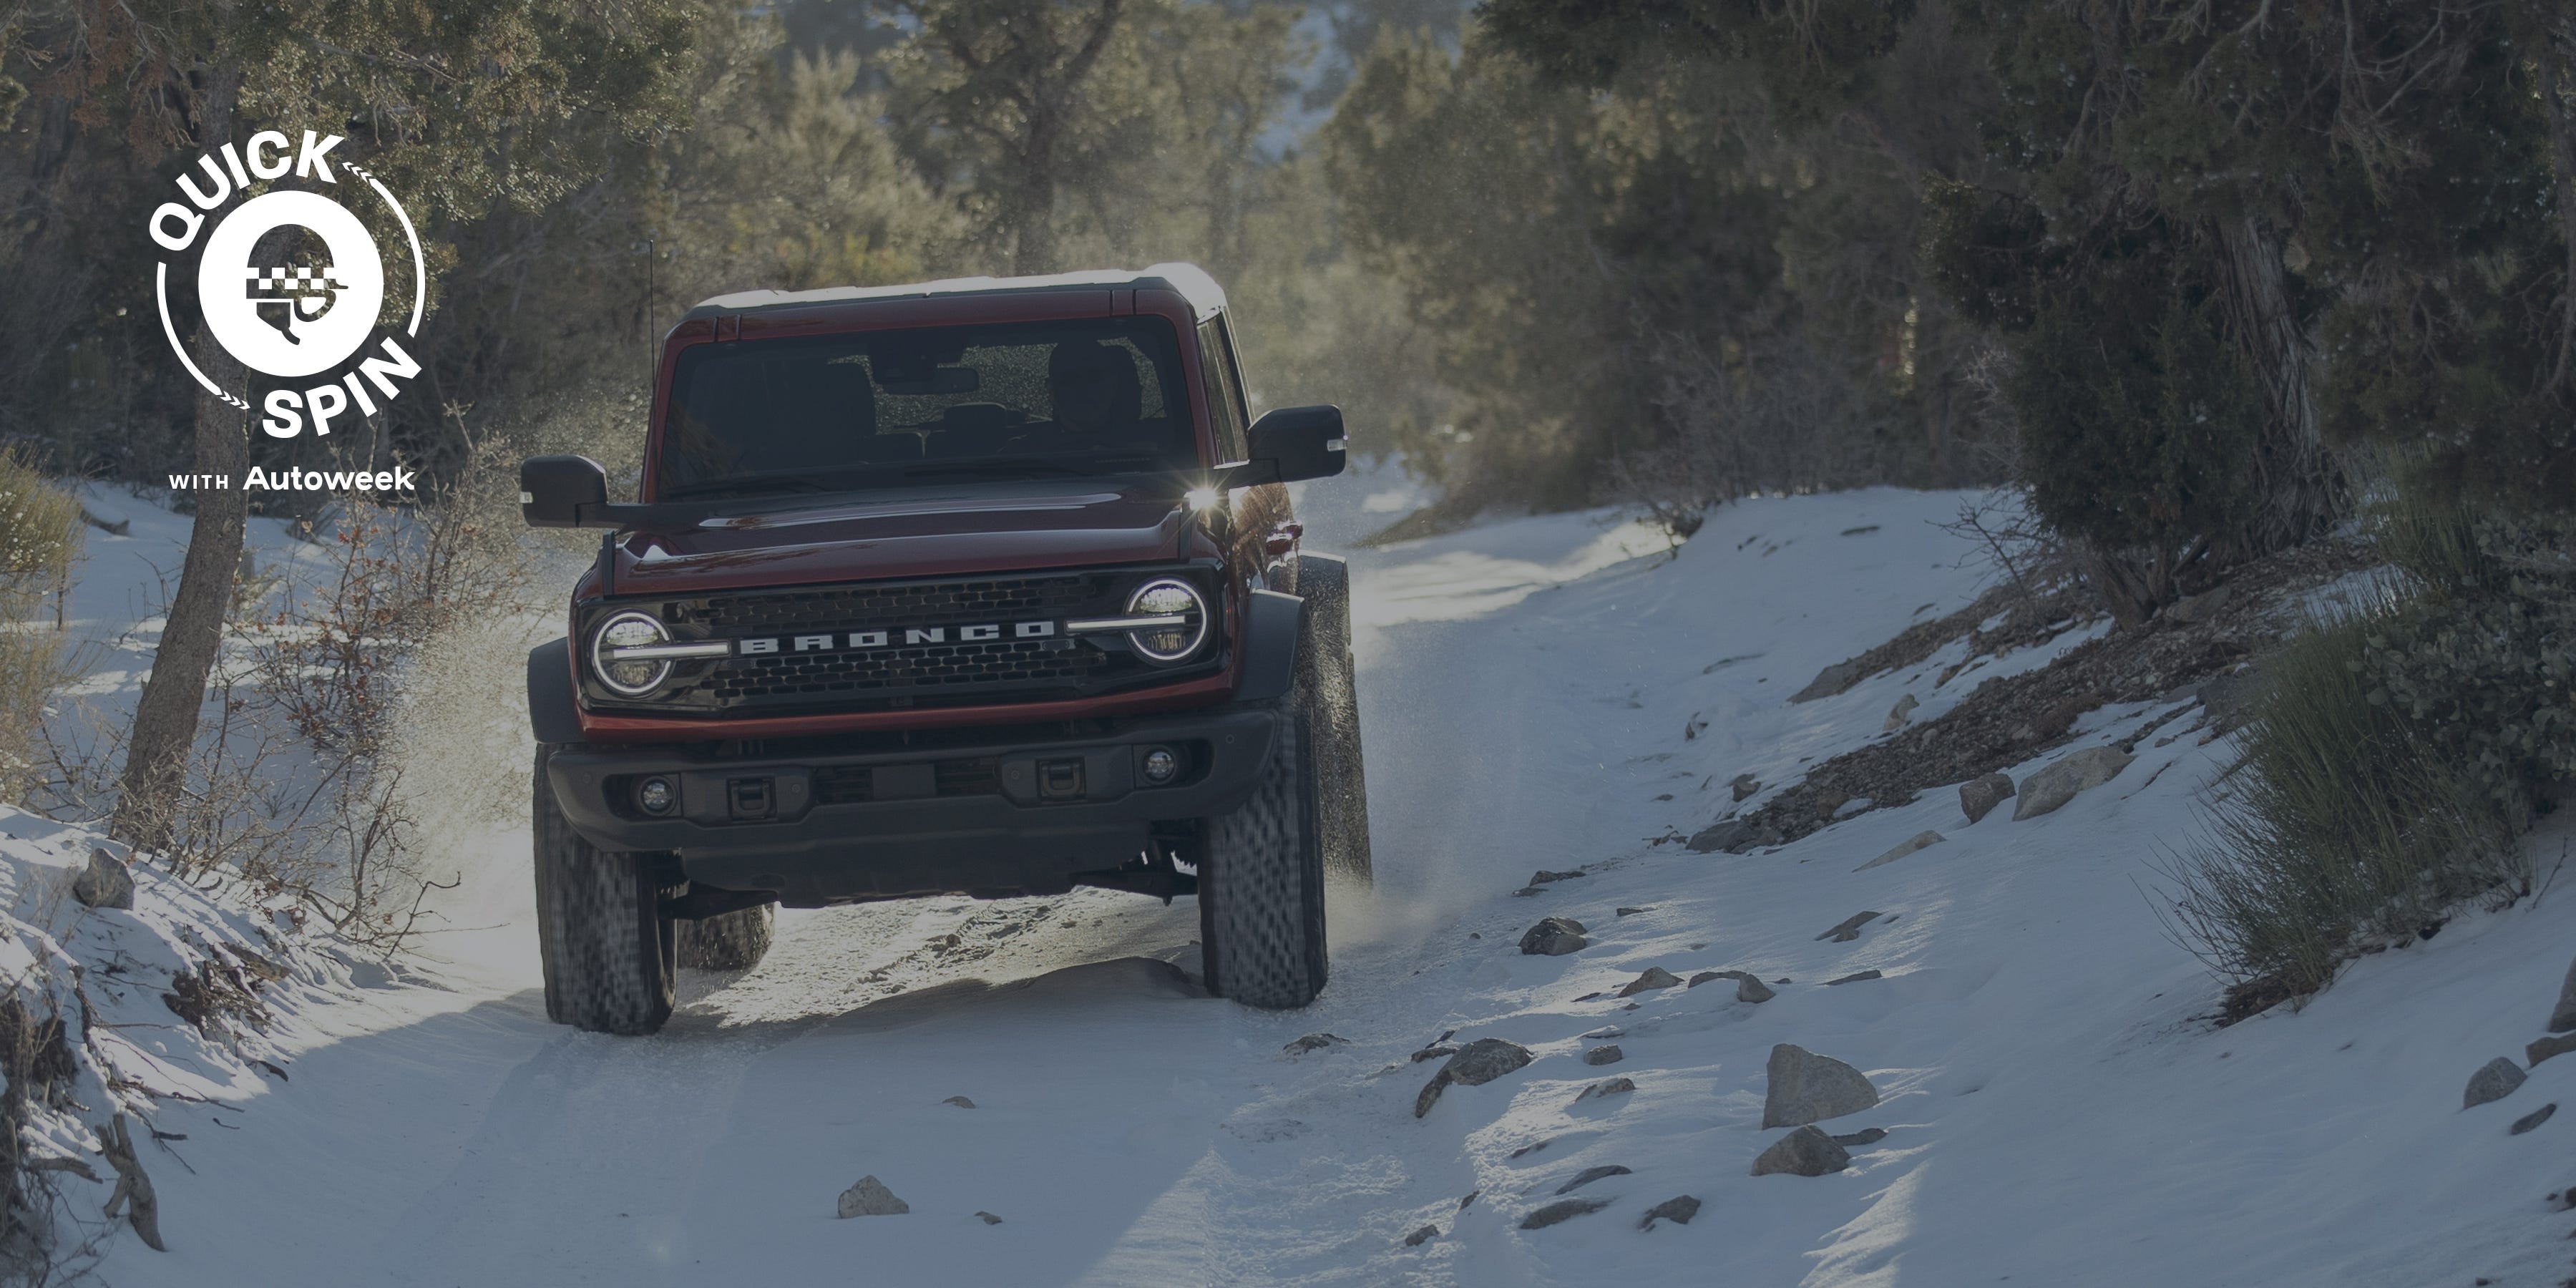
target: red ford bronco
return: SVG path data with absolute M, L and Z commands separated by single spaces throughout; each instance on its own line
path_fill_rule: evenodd
M 669 1017 L 677 967 L 748 968 L 768 946 L 774 909 L 942 894 L 1004 897 L 1061 893 L 1078 884 L 1198 900 L 1207 987 L 1255 1007 L 1302 1007 L 1325 985 L 1325 877 L 1366 881 L 1370 855 L 1343 561 L 1303 551 L 1283 483 L 1339 474 L 1347 457 L 1338 408 L 1286 407 L 1249 421 L 1220 288 L 1195 266 L 1165 265 L 1143 271 L 717 297 L 688 312 L 663 343 L 637 503 L 611 503 L 602 466 L 582 456 L 533 457 L 522 465 L 521 506 L 531 526 L 606 528 L 596 561 L 573 588 L 568 635 L 531 651 L 526 680 L 535 739 L 534 868 L 547 1008 L 552 1020 L 610 1033 L 651 1033 Z

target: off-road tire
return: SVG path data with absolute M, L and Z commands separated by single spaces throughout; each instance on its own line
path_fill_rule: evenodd
M 573 831 L 556 801 L 545 767 L 554 747 L 540 744 L 535 757 L 532 810 L 537 916 L 548 1018 L 591 1031 L 633 1035 L 654 1033 L 667 1021 L 673 1007 L 677 956 L 676 923 L 661 913 L 662 886 L 655 865 L 644 855 L 598 850 Z
M 747 970 L 758 965 L 774 941 L 775 905 L 765 904 L 705 918 L 680 921 L 678 928 L 677 962 L 683 968 L 703 970 Z
M 1294 578 L 1295 593 L 1306 600 L 1296 668 L 1296 685 L 1309 697 L 1313 755 L 1320 792 L 1320 815 L 1325 869 L 1332 877 L 1365 886 L 1373 880 L 1365 777 L 1349 616 L 1350 598 L 1347 562 L 1335 557 L 1300 554 Z
M 1283 702 L 1269 760 L 1252 795 L 1235 809 L 1205 822 L 1198 872 L 1203 967 L 1209 992 L 1263 1009 L 1290 1009 L 1307 1006 L 1324 987 L 1328 972 L 1325 932 L 1325 886 L 1314 758 L 1309 754 L 1308 718 L 1300 692 Z

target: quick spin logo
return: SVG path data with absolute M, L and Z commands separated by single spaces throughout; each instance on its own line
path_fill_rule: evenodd
M 197 171 L 183 171 L 176 181 L 185 202 L 166 202 L 154 211 L 147 226 L 154 243 L 175 255 L 187 252 L 212 220 L 196 265 L 195 286 L 205 329 L 221 347 L 250 370 L 287 381 L 322 376 L 318 384 L 270 389 L 262 401 L 261 429 L 273 438 L 296 438 L 309 420 L 316 435 L 328 435 L 331 421 L 352 409 L 370 416 L 421 368 L 390 334 L 374 353 L 361 358 L 384 306 L 385 274 L 379 247 L 363 222 L 339 201 L 319 191 L 284 189 L 248 195 L 255 180 L 267 185 L 292 174 L 324 185 L 341 185 L 329 154 L 344 139 L 303 131 L 300 149 L 282 132 L 264 131 L 199 158 Z M 411 246 L 414 294 L 404 335 L 416 335 L 423 311 L 425 280 L 421 247 L 406 211 L 379 180 L 343 158 L 337 165 L 366 184 L 396 218 Z M 156 266 L 156 295 L 166 336 L 180 360 L 201 385 L 235 407 L 251 408 L 244 394 L 222 388 L 209 378 L 180 340 L 170 309 L 170 260 Z

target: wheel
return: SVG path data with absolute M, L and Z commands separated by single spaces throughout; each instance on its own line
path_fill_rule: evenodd
M 572 830 L 554 796 L 545 767 L 554 747 L 540 744 L 535 759 L 532 812 L 538 929 L 548 1017 L 590 1031 L 635 1035 L 656 1032 L 672 1013 L 677 962 L 676 922 L 661 914 L 662 883 L 649 856 L 598 850 Z
M 1294 579 L 1296 593 L 1308 600 L 1299 646 L 1297 686 L 1308 695 L 1313 755 L 1321 791 L 1321 830 L 1326 871 L 1336 878 L 1367 885 L 1373 880 L 1365 777 L 1349 619 L 1350 598 L 1347 562 L 1334 556 L 1300 554 Z
M 1253 794 L 1234 810 L 1205 821 L 1198 868 L 1203 964 L 1208 991 L 1265 1010 L 1306 1006 L 1324 987 L 1328 971 L 1325 936 L 1324 877 L 1314 759 L 1308 753 L 1307 712 L 1294 691 L 1282 705 L 1269 761 Z
M 703 970 L 746 970 L 758 965 L 774 941 L 775 905 L 766 904 L 709 917 L 679 922 L 676 957 L 680 967 Z

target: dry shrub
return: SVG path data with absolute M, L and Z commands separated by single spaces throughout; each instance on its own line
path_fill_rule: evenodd
M 55 695 L 78 674 L 77 660 L 66 647 L 59 606 L 81 545 L 82 514 L 77 499 L 50 481 L 17 452 L 0 452 L 0 798 L 18 802 L 26 797 L 42 758 L 44 716 Z

